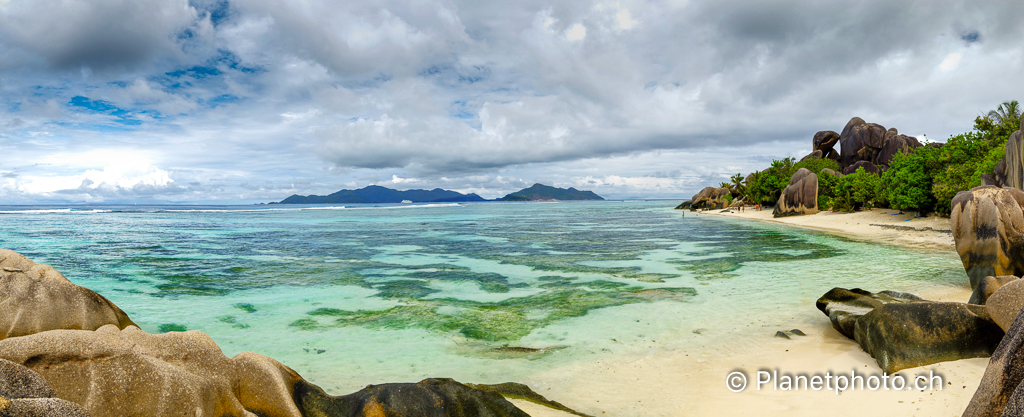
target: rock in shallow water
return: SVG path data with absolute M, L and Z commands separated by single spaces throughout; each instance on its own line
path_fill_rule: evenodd
M 816 300 L 816 307 L 830 319 L 834 328 L 842 334 L 852 339 L 854 338 L 856 320 L 860 317 L 876 308 L 888 303 L 903 303 L 915 301 L 924 301 L 920 297 L 907 293 L 892 291 L 884 291 L 873 293 L 857 288 L 852 289 L 834 288 Z
M 123 311 L 107 299 L 88 289 L 74 284 L 50 266 L 38 264 L 13 251 L 0 248 L 0 339 L 28 335 L 49 330 L 62 329 L 73 329 L 94 330 L 109 324 L 123 328 L 134 324 Z

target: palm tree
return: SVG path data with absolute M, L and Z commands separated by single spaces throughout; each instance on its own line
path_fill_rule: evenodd
M 1022 111 L 1017 100 L 1001 103 L 997 110 L 992 110 L 988 113 L 988 117 L 993 120 L 997 124 L 1002 124 L 1005 122 L 1009 122 L 1013 124 L 1019 123 Z
M 745 178 L 739 173 L 738 173 L 730 178 L 732 182 L 733 187 L 739 194 L 739 196 L 743 196 L 745 193 L 745 184 L 744 186 Z

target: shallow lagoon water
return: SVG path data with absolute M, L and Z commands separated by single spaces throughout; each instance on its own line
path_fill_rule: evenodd
M 122 308 L 146 331 L 201 330 L 211 335 L 229 357 L 247 349 L 274 357 L 334 394 L 351 392 L 371 383 L 414 381 L 427 377 L 450 377 L 474 384 L 529 380 L 531 374 L 579 362 L 619 356 L 638 356 L 718 344 L 735 344 L 782 329 L 796 316 L 815 315 L 814 300 L 834 286 L 917 292 L 943 286 L 965 286 L 966 277 L 955 253 L 922 252 L 862 242 L 786 226 L 707 216 L 681 218 L 670 202 L 568 202 L 560 203 L 353 205 L 344 207 L 284 206 L 186 207 L 170 206 L 0 207 L 0 245 L 55 267 L 72 281 L 101 293 Z

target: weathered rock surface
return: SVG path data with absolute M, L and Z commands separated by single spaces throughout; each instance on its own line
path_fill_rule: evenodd
M 74 403 L 54 397 L 54 391 L 43 377 L 28 369 L 12 362 L 0 359 L 0 417 L 88 417 L 89 415 L 82 407 Z
M 841 156 L 840 165 L 844 169 L 860 160 L 872 161 L 884 144 L 886 130 L 883 126 L 873 123 L 867 123 L 859 117 L 854 117 L 847 124 L 840 135 L 839 143 Z
M 994 291 L 987 300 L 986 306 L 993 319 L 999 326 L 1005 330 L 1009 328 L 1011 324 L 1024 306 L 1024 281 L 1020 280 L 1011 280 Z
M 724 209 L 727 204 L 726 196 L 731 195 L 731 190 L 727 188 L 717 188 L 708 186 L 704 188 L 691 199 L 690 210 L 707 209 Z
M 924 300 L 914 294 L 892 291 L 884 291 L 873 293 L 857 288 L 852 289 L 834 288 L 816 300 L 816 307 L 829 318 L 834 328 L 842 334 L 852 339 L 854 338 L 856 320 L 868 312 L 883 305 L 893 303 L 904 303 Z
M 329 396 L 317 387 L 307 384 L 299 384 L 296 388 L 296 397 L 304 410 L 318 410 L 316 416 L 395 416 L 417 416 L 432 417 L 465 416 L 498 417 L 503 416 L 528 417 L 528 415 L 517 408 L 498 394 L 475 389 L 447 378 L 434 379 L 430 378 L 414 384 L 406 383 L 371 385 L 355 393 L 337 397 Z
M 23 336 L 54 329 L 73 329 L 94 330 L 110 323 L 122 328 L 134 324 L 125 313 L 107 299 L 88 289 L 74 284 L 50 266 L 37 264 L 18 253 L 0 248 L 0 340 L 11 337 Z
M 972 288 L 976 288 L 982 279 L 988 276 L 1003 276 L 1007 275 L 1024 276 L 1024 213 L 1021 208 L 1024 203 L 1024 192 L 1016 189 L 983 186 L 958 193 L 953 199 L 951 205 L 950 221 L 957 251 L 969 277 Z
M 829 154 L 833 150 L 835 145 L 840 141 L 840 134 L 833 131 L 819 131 L 814 136 L 812 142 L 813 150 L 820 150 L 825 155 Z
M 873 162 L 876 166 L 883 167 L 887 167 L 893 158 L 899 153 L 909 154 L 915 149 L 922 146 L 916 138 L 899 134 L 896 128 L 890 128 L 885 135 L 882 148 L 880 149 Z
M 817 175 L 805 168 L 800 168 L 791 178 L 789 184 L 782 192 L 778 201 L 773 211 L 773 217 L 780 217 L 800 215 L 813 214 L 818 212 L 817 198 L 818 184 Z
M 947 361 L 991 356 L 1005 333 L 992 319 L 984 306 L 961 303 L 924 301 L 899 304 L 887 304 L 877 308 L 857 319 L 854 338 L 868 354 L 874 358 L 883 371 L 890 373 L 903 369 Z
M 1021 130 L 1015 131 L 1009 137 L 1005 146 L 1005 156 L 1003 161 L 1005 162 L 1005 172 L 1006 180 L 1004 185 L 1018 189 L 1024 188 L 1024 134 L 1021 133 L 1024 131 L 1024 125 Z
M 677 206 L 674 208 L 678 210 L 683 209 L 688 209 L 690 208 L 692 204 L 692 200 L 686 200 L 681 203 Z
M 848 166 L 843 169 L 843 175 L 847 175 L 855 173 L 858 168 L 864 168 L 865 172 L 870 173 L 880 174 L 881 170 L 877 166 L 870 162 L 865 160 L 862 160 Z
M 800 161 L 806 160 L 809 159 L 822 159 L 824 156 L 821 150 L 814 150 L 809 154 L 800 159 Z
M 1024 316 L 1018 316 L 1014 320 L 991 357 L 979 386 L 963 414 L 964 417 L 982 417 L 1017 416 L 1024 415 L 1024 390 L 1021 385 L 1024 380 Z
M 985 307 L 972 304 L 925 301 L 911 294 L 886 291 L 875 294 L 858 289 L 848 290 L 836 288 L 823 295 L 815 305 L 829 317 L 834 327 L 843 334 L 853 339 L 870 355 L 875 359 L 880 368 L 889 373 L 902 369 L 946 361 L 988 356 L 993 352 L 1003 335 L 1003 331 L 989 316 Z
M 982 279 L 974 290 L 968 302 L 970 304 L 985 305 L 994 292 L 1004 285 L 1020 278 L 1015 276 L 1003 276 L 995 277 L 989 276 Z

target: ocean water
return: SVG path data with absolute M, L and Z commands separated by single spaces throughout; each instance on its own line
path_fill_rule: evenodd
M 352 392 L 368 384 L 417 381 L 427 377 L 450 377 L 472 383 L 523 382 L 535 373 L 577 363 L 611 357 L 640 356 L 724 344 L 785 329 L 795 315 L 815 315 L 814 300 L 834 286 L 916 292 L 946 286 L 966 286 L 966 276 L 955 253 L 920 252 L 779 225 L 709 216 L 680 216 L 671 202 L 486 203 L 319 206 L 0 206 L 0 245 L 56 268 L 75 283 L 93 289 L 113 301 L 148 333 L 199 329 L 209 334 L 229 356 L 248 350 L 272 356 L 335 395 Z

